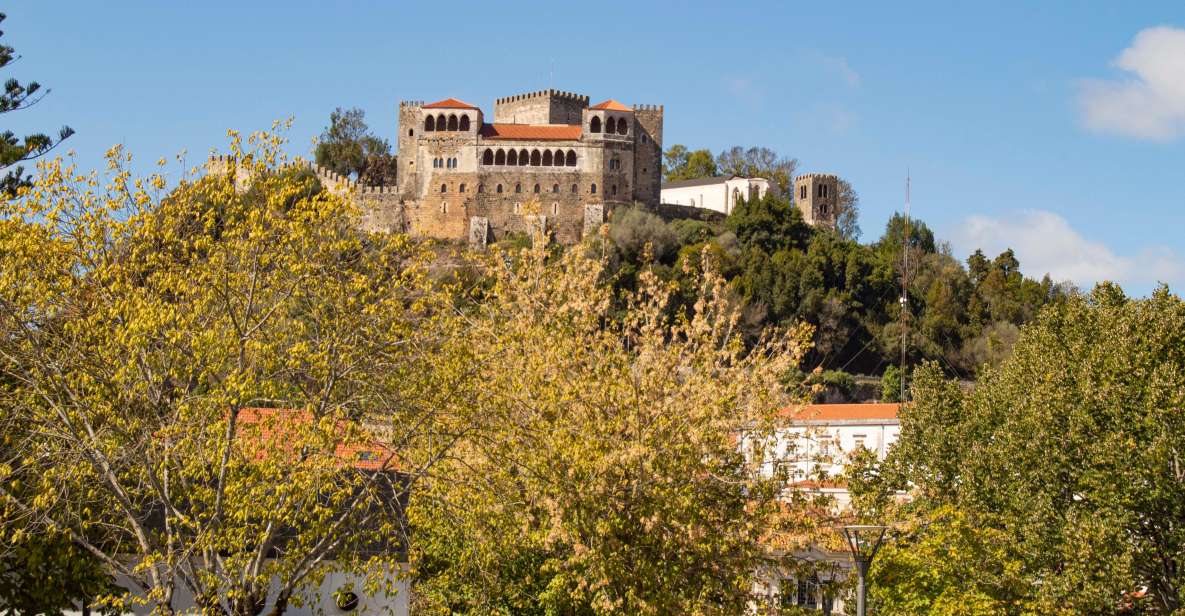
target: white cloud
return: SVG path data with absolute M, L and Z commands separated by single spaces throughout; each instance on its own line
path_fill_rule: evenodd
M 1119 255 L 1102 243 L 1085 238 L 1057 213 L 1031 209 L 1003 218 L 971 216 L 952 235 L 954 245 L 964 254 L 981 248 L 990 259 L 1009 247 L 1014 250 L 1024 272 L 1029 276 L 1040 277 L 1046 272 L 1056 281 L 1070 280 L 1084 289 L 1104 280 L 1116 281 L 1125 286 L 1146 287 L 1163 281 L 1175 287 L 1185 282 L 1185 260 L 1166 247 L 1150 247 L 1132 255 Z
M 1132 44 L 1115 59 L 1114 66 L 1130 74 L 1127 78 L 1112 80 L 1084 80 L 1079 85 L 1078 100 L 1084 125 L 1095 131 L 1155 141 L 1169 141 L 1185 136 L 1185 29 L 1163 26 L 1145 29 L 1138 33 Z
M 849 86 L 854 88 L 859 86 L 861 81 L 860 75 L 848 64 L 846 58 L 839 56 L 830 56 L 825 54 L 819 53 L 817 57 L 819 64 L 829 72 L 837 76 Z

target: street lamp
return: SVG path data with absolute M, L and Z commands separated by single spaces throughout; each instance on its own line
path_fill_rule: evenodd
M 857 598 L 857 616 L 866 616 L 866 578 L 868 570 L 880 546 L 887 528 L 883 526 L 871 525 L 850 525 L 842 528 L 854 561 L 858 575 Z

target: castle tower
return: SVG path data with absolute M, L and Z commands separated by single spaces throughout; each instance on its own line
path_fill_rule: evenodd
M 634 200 L 647 204 L 657 205 L 660 200 L 662 173 L 663 109 L 663 105 L 633 105 L 637 129 L 634 136 Z
M 510 124 L 562 124 L 573 125 L 581 123 L 582 110 L 589 105 L 589 97 L 570 92 L 549 89 L 540 91 L 517 95 L 496 99 L 494 109 L 494 122 Z
M 422 127 L 420 121 L 423 101 L 402 101 L 399 106 L 397 126 L 397 183 L 400 193 L 409 196 L 414 195 L 419 185 L 419 178 L 416 164 L 417 141 L 421 136 Z
M 795 202 L 803 217 L 804 221 L 813 226 L 835 229 L 839 212 L 839 178 L 835 174 L 809 173 L 795 177 L 794 188 L 794 194 Z

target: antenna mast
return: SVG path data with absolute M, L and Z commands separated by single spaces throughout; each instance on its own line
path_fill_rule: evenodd
M 908 298 L 908 287 L 910 228 L 911 177 L 907 169 L 903 238 L 902 274 L 901 278 L 902 290 L 900 298 L 901 340 L 900 381 L 900 402 L 906 402 L 906 372 L 908 317 L 909 313 Z

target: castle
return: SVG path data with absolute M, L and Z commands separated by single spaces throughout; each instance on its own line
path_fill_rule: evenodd
M 496 99 L 491 123 L 477 106 L 452 98 L 429 103 L 408 100 L 399 104 L 397 133 L 397 183 L 392 186 L 366 186 L 322 168 L 315 168 L 323 186 L 332 193 L 353 195 L 364 211 L 362 226 L 369 231 L 404 232 L 414 236 L 466 241 L 478 245 L 505 238 L 509 234 L 542 231 L 560 243 L 573 244 L 605 222 L 614 208 L 634 203 L 659 206 L 662 175 L 663 106 L 659 105 L 625 105 L 612 99 L 590 106 L 588 96 L 550 89 Z M 795 179 L 795 188 L 806 191 L 796 200 L 808 223 L 834 225 L 836 176 L 809 174 Z M 208 167 L 211 173 L 229 173 L 231 162 L 225 157 L 212 157 Z

